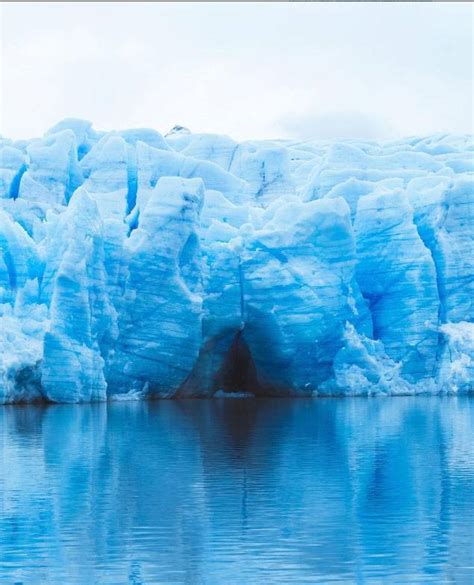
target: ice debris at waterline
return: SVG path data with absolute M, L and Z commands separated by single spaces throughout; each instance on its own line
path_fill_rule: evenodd
M 379 143 L 354 141 L 330 142 L 252 141 L 238 144 L 226 136 L 194 134 L 181 127 L 164 137 L 155 130 L 140 129 L 106 133 L 95 131 L 87 121 L 65 119 L 40 139 L 25 141 L 0 140 L 0 402 L 39 401 L 74 402 L 149 396 L 209 396 L 229 394 L 319 395 L 436 392 L 465 392 L 472 390 L 474 377 L 473 270 L 474 257 L 473 144 L 471 136 L 440 135 Z

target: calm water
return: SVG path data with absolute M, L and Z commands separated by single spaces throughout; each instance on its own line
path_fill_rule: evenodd
M 295 400 L 231 400 L 104 404 L 98 405 L 0 408 L 0 582 L 68 585 L 185 583 L 190 584 L 401 583 L 473 584 L 473 461 L 474 399 L 460 398 L 398 398 L 389 399 Z

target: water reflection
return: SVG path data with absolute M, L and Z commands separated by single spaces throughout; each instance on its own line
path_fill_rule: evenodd
M 472 452 L 474 400 L 467 398 L 399 398 L 388 399 L 170 401 L 46 407 L 4 407 L 0 409 L 0 583 L 135 584 L 176 583 L 202 584 L 257 583 L 469 583 L 474 579 L 472 542 L 474 477 Z

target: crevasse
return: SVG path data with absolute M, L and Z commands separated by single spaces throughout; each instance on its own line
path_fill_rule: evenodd
M 474 294 L 474 148 L 471 136 L 438 135 L 377 143 L 357 141 L 328 142 L 251 141 L 238 144 L 228 137 L 179 130 L 164 137 L 154 130 L 140 129 L 106 133 L 95 131 L 87 121 L 68 119 L 55 126 L 42 138 L 25 141 L 0 140 L 0 402 L 81 402 L 118 398 L 210 396 L 240 393 L 296 396 L 468 392 L 474 388 L 474 331 L 472 301 Z

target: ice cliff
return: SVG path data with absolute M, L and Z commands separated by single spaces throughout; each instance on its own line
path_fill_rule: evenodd
M 0 140 L 0 403 L 31 401 L 75 402 L 149 396 L 206 396 L 245 391 L 260 395 L 319 395 L 439 392 L 466 392 L 474 388 L 474 196 L 473 192 L 474 152 L 472 137 L 443 135 L 384 142 L 321 142 L 261 141 L 238 143 L 225 136 L 194 134 L 180 127 L 165 137 L 153 130 L 141 129 L 107 133 L 95 131 L 89 122 L 69 119 L 58 124 L 42 138 L 25 141 Z

